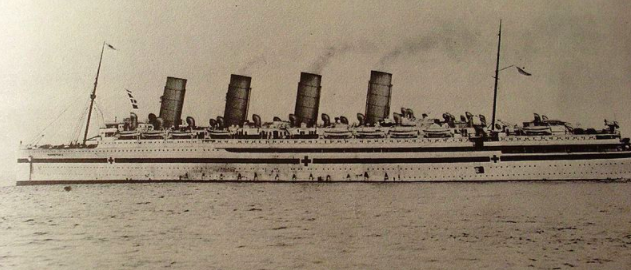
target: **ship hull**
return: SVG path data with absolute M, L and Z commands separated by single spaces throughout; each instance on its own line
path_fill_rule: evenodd
M 246 142 L 194 140 L 157 141 L 137 141 L 106 143 L 92 149 L 39 149 L 23 150 L 18 161 L 19 171 L 18 184 L 115 183 L 139 183 L 151 181 L 248 182 L 437 182 L 464 181 L 477 182 L 500 181 L 563 181 L 631 179 L 631 151 L 606 152 L 510 153 L 500 150 L 509 145 L 489 145 L 479 148 L 467 140 L 402 140 L 394 142 L 374 139 L 365 141 L 349 140 L 278 142 L 251 140 Z

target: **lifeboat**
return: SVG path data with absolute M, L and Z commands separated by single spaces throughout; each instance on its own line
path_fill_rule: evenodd
M 525 135 L 551 135 L 552 133 L 552 131 L 550 127 L 546 125 L 547 126 L 528 126 L 523 128 L 523 131 Z
M 360 128 L 355 131 L 357 139 L 358 138 L 385 138 L 387 134 L 383 131 L 379 129 L 371 128 Z
M 330 139 L 346 139 L 351 138 L 353 137 L 353 133 L 349 130 L 346 128 L 332 128 L 334 129 L 329 129 L 325 131 L 324 132 L 324 137 Z
M 124 140 L 137 139 L 140 135 L 141 134 L 137 131 L 123 131 L 119 133 L 119 138 L 120 140 Z
M 425 136 L 425 137 L 430 138 L 444 138 L 451 137 L 453 136 L 449 127 L 443 127 L 435 124 L 433 125 L 432 125 L 428 128 L 424 130 Z
M 191 139 L 196 137 L 196 133 L 191 132 L 187 131 L 173 131 L 175 132 L 171 132 L 170 134 L 173 139 Z
M 144 139 L 164 139 L 164 132 L 160 130 L 150 130 L 152 131 L 148 131 L 141 134 L 141 137 Z
M 232 134 L 233 135 L 230 131 L 224 130 L 212 130 L 208 132 L 211 139 L 227 139 L 232 138 Z
M 389 134 L 391 138 L 418 138 L 419 134 L 420 133 L 418 129 L 414 128 L 405 127 L 397 126 L 389 131 Z

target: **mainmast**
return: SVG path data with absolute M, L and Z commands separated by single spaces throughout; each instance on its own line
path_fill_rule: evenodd
M 494 89 L 493 110 L 492 117 L 491 130 L 495 129 L 496 112 L 497 106 L 497 93 L 498 89 L 499 71 L 500 54 L 501 42 L 501 19 L 500 22 L 498 38 L 497 61 L 496 62 L 495 80 Z
M 103 42 L 102 49 L 98 66 L 93 90 L 91 95 L 90 96 L 91 100 L 89 108 L 87 120 L 83 141 L 83 145 L 85 146 L 86 144 L 89 128 L 91 117 L 93 107 L 96 96 L 96 93 L 99 75 L 105 46 L 106 42 Z

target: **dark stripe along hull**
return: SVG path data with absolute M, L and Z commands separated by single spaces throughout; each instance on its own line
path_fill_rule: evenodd
M 361 183 L 384 184 L 391 184 L 395 183 L 399 184 L 412 183 L 475 183 L 512 182 L 582 182 L 627 182 L 628 180 L 594 179 L 553 179 L 555 180 L 543 179 L 536 180 L 528 179 L 514 179 L 510 180 L 472 181 L 467 180 L 461 181 L 457 180 L 451 181 L 443 181 L 439 180 L 427 181 L 420 180 L 416 181 L 346 181 L 321 181 L 299 180 L 291 181 L 263 180 L 255 181 L 233 180 L 146 180 L 61 180 L 45 180 L 23 181 L 17 181 L 15 185 L 20 186 L 53 185 L 67 185 L 78 184 L 82 185 L 99 184 L 139 184 L 162 183 L 253 183 L 270 184 L 313 183 L 313 184 L 324 183 Z
M 33 163 L 138 163 L 200 163 L 233 164 L 297 164 L 301 163 L 301 159 L 295 158 L 117 158 L 110 161 L 106 158 L 41 158 L 32 160 Z M 312 158 L 311 162 L 315 164 L 338 164 L 342 163 L 351 164 L 381 164 L 404 163 L 458 163 L 481 162 L 491 162 L 493 157 L 425 157 L 423 158 Z M 579 160 L 610 159 L 631 158 L 631 152 L 623 153 L 597 153 L 575 154 L 553 154 L 547 155 L 543 154 L 517 155 L 502 155 L 499 159 L 506 162 L 517 161 L 534 161 L 557 160 Z M 30 163 L 28 159 L 18 159 L 18 163 Z
M 468 143 L 456 142 L 451 145 L 424 147 L 411 146 L 412 141 L 406 147 L 378 146 L 361 147 L 358 143 L 351 143 L 346 147 L 332 143 L 317 147 L 306 142 L 293 145 L 278 143 L 263 148 L 259 143 L 247 148 L 231 148 L 228 144 L 212 144 L 202 141 L 162 142 L 163 141 L 147 142 L 104 143 L 104 147 L 93 149 L 73 149 L 25 151 L 18 161 L 20 185 L 39 183 L 143 183 L 156 181 L 219 182 L 316 182 L 320 181 L 343 182 L 425 182 L 461 182 L 466 181 L 485 182 L 489 181 L 590 180 L 626 179 L 631 178 L 631 151 L 618 151 L 621 145 L 607 144 L 589 145 L 505 146 L 491 145 L 478 148 Z M 580 147 L 583 151 L 571 151 Z

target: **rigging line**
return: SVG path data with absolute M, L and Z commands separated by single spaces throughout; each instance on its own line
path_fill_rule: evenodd
M 77 119 L 78 120 L 73 123 L 74 124 L 72 130 L 71 128 L 70 138 L 74 139 L 74 135 L 76 132 L 78 126 L 78 122 L 83 118 L 83 114 L 85 113 L 85 105 L 79 112 Z
M 99 113 L 101 122 L 101 127 L 105 127 L 104 113 L 103 112 L 98 103 L 98 102 L 95 101 L 96 108 L 98 113 Z
M 88 104 L 86 102 L 86 104 L 81 112 L 80 117 L 79 115 L 78 120 L 75 124 L 73 131 L 70 135 L 72 139 L 77 140 L 82 127 L 81 121 L 82 123 L 86 115 L 86 112 L 88 108 Z
M 81 129 L 82 129 L 82 123 L 84 119 L 86 116 L 86 111 L 88 110 L 88 106 L 86 105 L 82 111 L 80 119 L 77 121 L 73 130 L 73 132 L 70 137 L 76 141 L 78 141 Z
M 53 124 L 65 113 L 75 104 L 75 102 L 81 98 L 83 97 L 81 96 L 77 96 L 66 108 L 46 126 L 39 132 L 36 135 L 32 141 L 36 140 L 37 139 L 41 136 L 42 136 L 45 131 Z

